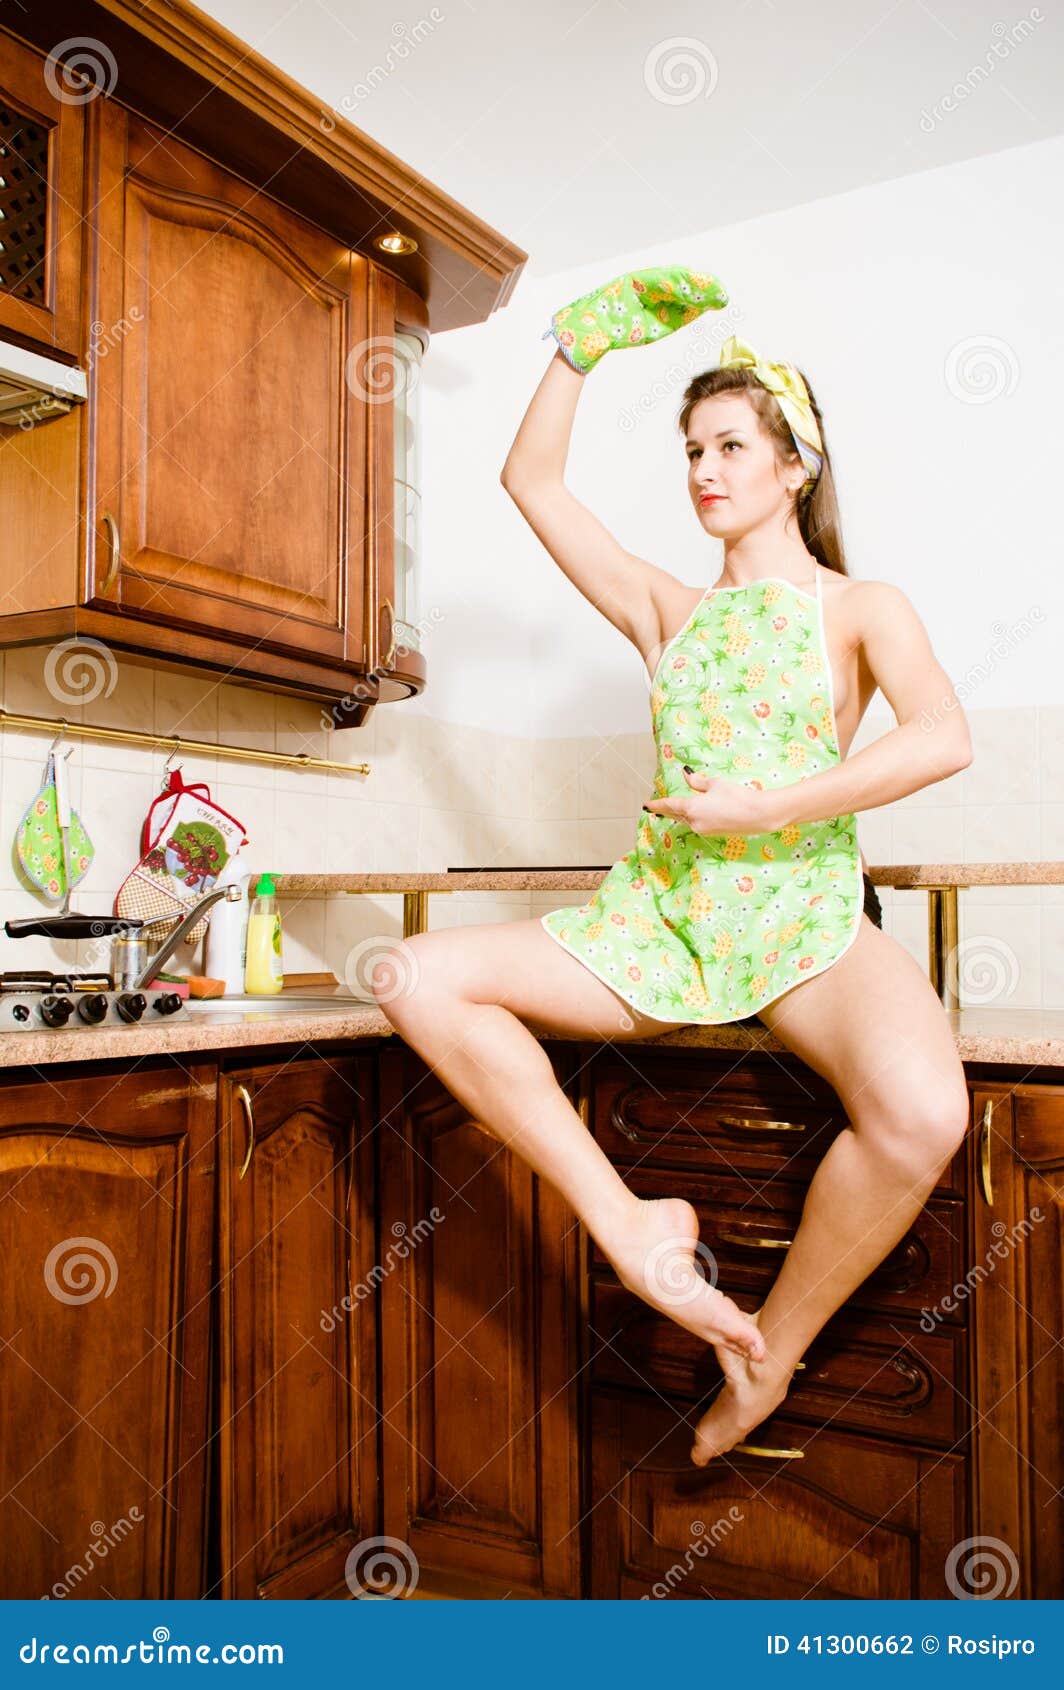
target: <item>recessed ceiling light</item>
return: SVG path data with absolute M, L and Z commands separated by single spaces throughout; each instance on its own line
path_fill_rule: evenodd
M 393 232 L 389 234 L 376 237 L 373 243 L 377 248 L 391 254 L 404 255 L 412 253 L 418 250 L 418 244 L 416 240 L 408 236 Z

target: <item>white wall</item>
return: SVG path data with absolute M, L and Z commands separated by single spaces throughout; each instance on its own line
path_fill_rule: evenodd
M 738 332 L 768 359 L 790 358 L 806 371 L 822 408 L 839 486 L 849 570 L 856 576 L 894 581 L 912 598 L 968 712 L 1061 701 L 1059 645 L 1064 596 L 1057 503 L 1062 379 L 1060 186 L 1064 170 L 1064 140 L 1056 139 L 897 180 L 717 230 L 708 218 L 703 236 L 618 250 L 614 260 L 519 284 L 509 305 L 484 325 L 436 337 L 424 372 L 425 516 L 422 610 L 440 618 L 428 636 L 431 685 L 412 709 L 438 718 L 533 737 L 635 731 L 647 725 L 647 692 L 638 655 L 560 573 L 498 483 L 499 470 L 555 343 L 540 339 L 554 309 L 616 274 L 653 263 L 683 262 L 719 275 L 733 303 L 653 347 L 612 355 L 588 377 L 573 432 L 567 482 L 627 547 L 696 586 L 718 573 L 720 547 L 707 544 L 686 498 L 684 452 L 674 421 L 687 379 L 718 358 L 721 339 Z M 1035 635 L 1010 641 L 1008 626 L 1036 607 L 1044 613 Z M 693 162 L 689 185 L 712 207 L 712 167 Z

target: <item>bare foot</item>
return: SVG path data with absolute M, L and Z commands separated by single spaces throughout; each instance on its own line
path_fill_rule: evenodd
M 706 1275 L 715 1272 L 715 1263 L 708 1249 L 699 1243 L 699 1220 L 692 1205 L 683 1199 L 640 1200 L 634 1222 L 629 1219 L 619 1237 L 599 1241 L 623 1286 L 699 1338 L 726 1353 L 760 1359 L 765 1353 L 765 1342 L 755 1322 L 712 1284 Z M 701 1272 L 696 1267 L 696 1259 L 704 1266 Z
M 694 1465 L 701 1467 L 744 1440 L 749 1432 L 769 1418 L 786 1397 L 794 1369 L 769 1356 L 761 1360 L 740 1359 L 722 1346 L 715 1346 L 718 1361 L 725 1376 L 725 1383 L 710 1408 L 697 1425 L 691 1455 Z

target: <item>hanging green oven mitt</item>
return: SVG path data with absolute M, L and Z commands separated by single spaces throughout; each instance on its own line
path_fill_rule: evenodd
M 553 334 L 563 355 L 572 367 L 585 374 L 610 350 L 643 345 L 666 336 L 698 318 L 707 310 L 719 310 L 728 304 L 727 292 L 714 276 L 681 266 L 659 266 L 624 274 L 555 312 L 544 339 Z
M 26 810 L 17 831 L 16 842 L 18 858 L 23 871 L 49 901 L 60 902 L 66 893 L 55 781 L 54 754 L 49 754 L 41 788 Z M 80 882 L 92 862 L 94 848 L 76 813 L 71 809 L 67 840 L 67 853 L 71 889 Z

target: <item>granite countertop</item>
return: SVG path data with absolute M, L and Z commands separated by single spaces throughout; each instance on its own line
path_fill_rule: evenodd
M 335 873 L 282 873 L 274 876 L 279 894 L 291 896 L 334 892 L 485 891 L 542 890 L 594 890 L 612 865 L 606 864 L 599 867 L 452 870 L 445 872 Z M 910 889 L 945 886 L 1028 885 L 1064 884 L 1064 861 L 1018 862 L 964 862 L 869 865 L 868 872 L 876 886 Z
M 393 1036 L 393 1028 L 378 1007 L 341 999 L 335 1007 L 308 1006 L 306 1012 L 278 1011 L 269 1003 L 253 1011 L 225 1009 L 220 999 L 208 1009 L 181 1014 L 164 1025 L 128 1026 L 91 1030 L 71 1029 L 0 1033 L 0 1066 L 17 1067 L 201 1051 L 223 1052 L 289 1044 L 311 1047 L 332 1040 L 373 1040 Z M 1064 1011 L 976 1008 L 947 1012 L 962 1061 L 1064 1067 Z M 726 1050 L 784 1052 L 788 1048 L 766 1029 L 727 1023 L 716 1026 L 694 1025 L 660 1035 L 652 1044 Z M 565 1038 L 561 1033 L 541 1036 Z

